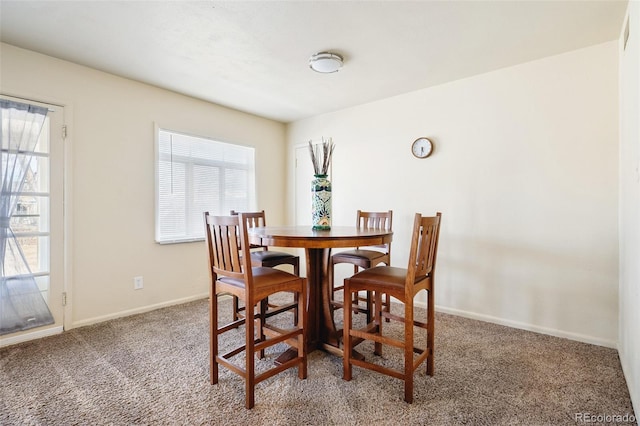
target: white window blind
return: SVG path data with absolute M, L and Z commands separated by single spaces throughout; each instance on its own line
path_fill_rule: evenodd
M 208 211 L 215 215 L 228 215 L 230 210 L 249 211 L 255 208 L 255 148 L 214 141 L 210 139 L 182 134 L 159 128 L 157 135 L 156 158 L 156 241 L 160 243 L 169 243 L 204 240 L 203 212 Z

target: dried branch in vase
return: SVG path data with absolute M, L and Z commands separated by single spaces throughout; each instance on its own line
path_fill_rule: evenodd
M 334 149 L 334 145 L 331 138 L 326 139 L 322 138 L 322 144 L 317 144 L 314 146 L 310 140 L 309 143 L 309 149 L 314 170 L 314 175 L 327 175 L 328 169 L 331 161 L 331 157 Z

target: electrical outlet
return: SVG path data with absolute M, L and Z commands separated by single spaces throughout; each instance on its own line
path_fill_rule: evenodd
M 138 290 L 143 288 L 143 277 L 141 276 L 136 276 L 138 277 L 134 277 L 133 282 L 134 280 L 134 290 Z

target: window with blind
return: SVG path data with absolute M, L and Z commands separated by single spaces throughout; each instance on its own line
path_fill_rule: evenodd
M 172 243 L 204 240 L 203 212 L 208 211 L 214 215 L 228 215 L 230 210 L 249 211 L 255 209 L 255 148 L 236 145 L 188 135 L 158 128 L 156 150 L 156 241 L 160 243 Z

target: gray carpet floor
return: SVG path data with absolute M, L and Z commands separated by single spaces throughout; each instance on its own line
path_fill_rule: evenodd
M 616 350 L 439 313 L 436 317 L 435 377 L 426 376 L 423 369 L 416 375 L 414 404 L 403 402 L 402 381 L 355 367 L 352 382 L 342 381 L 342 359 L 320 351 L 311 352 L 308 361 L 308 379 L 299 380 L 295 369 L 286 371 L 259 384 L 256 389 L 256 407 L 251 410 L 244 410 L 244 385 L 240 377 L 221 367 L 219 385 L 210 386 L 208 378 L 208 305 L 206 299 L 68 331 L 59 335 L 0 349 L 0 425 L 351 425 L 370 424 L 393 425 L 549 425 L 582 424 L 586 412 L 591 416 L 633 416 L 633 409 Z M 378 361 L 387 365 L 400 364 L 400 354 L 388 350 Z M 242 341 L 244 329 L 228 332 L 224 347 Z M 230 316 L 230 300 L 225 300 L 221 312 L 222 317 Z M 359 350 L 372 360 L 372 347 L 361 345 Z M 260 368 L 270 365 L 276 353 L 258 362 Z M 387 331 L 398 334 L 402 333 L 400 326 L 388 326 Z

